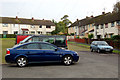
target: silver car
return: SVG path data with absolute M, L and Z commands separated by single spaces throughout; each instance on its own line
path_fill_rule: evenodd
M 91 52 L 96 51 L 99 53 L 102 52 L 108 52 L 112 53 L 113 49 L 113 47 L 108 45 L 109 44 L 105 41 L 93 41 L 90 46 L 90 48 Z

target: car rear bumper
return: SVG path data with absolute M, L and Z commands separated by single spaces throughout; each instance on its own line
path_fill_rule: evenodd
M 12 59 L 10 55 L 6 55 L 5 57 L 5 61 L 8 63 L 15 63 L 15 59 L 14 61 L 13 58 Z

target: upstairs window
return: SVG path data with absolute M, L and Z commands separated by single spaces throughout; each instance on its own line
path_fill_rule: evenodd
M 3 27 L 8 27 L 8 24 L 3 24 Z
M 51 26 L 47 25 L 46 28 L 51 28 Z
M 31 25 L 31 28 L 35 28 L 35 26 L 33 25 Z
M 42 28 L 42 25 L 40 25 L 39 28 Z
M 108 23 L 106 23 L 105 26 L 105 28 L 108 28 Z
M 97 24 L 96 29 L 99 29 L 99 25 L 98 26 Z
M 111 24 L 111 27 L 114 27 L 115 25 L 113 21 Z
M 13 23 L 14 27 L 19 27 L 19 25 L 18 24 L 14 24 Z
M 117 21 L 117 25 L 120 26 L 120 21 Z
M 104 25 L 102 23 L 101 25 L 101 29 L 103 29 Z

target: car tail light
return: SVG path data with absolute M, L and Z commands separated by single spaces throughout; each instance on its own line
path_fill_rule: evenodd
M 66 47 L 67 45 L 67 39 L 66 41 Z
M 8 50 L 7 49 L 6 55 L 10 55 L 10 51 Z

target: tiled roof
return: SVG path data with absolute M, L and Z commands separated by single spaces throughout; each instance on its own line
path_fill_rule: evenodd
M 94 17 L 90 17 L 77 21 L 75 21 L 72 25 L 71 23 L 70 27 L 79 26 L 79 27 L 84 26 L 90 24 L 95 23 L 95 25 L 103 24 L 112 22 L 117 21 L 119 21 L 120 19 L 120 13 L 109 13 L 111 12 L 108 13 Z
M 0 23 L 4 23 L 15 24 L 24 24 L 37 25 L 46 25 L 55 26 L 55 24 L 49 20 L 41 20 L 33 19 L 35 20 L 31 19 L 19 18 L 3 17 L 0 17 L 0 21 L 1 19 Z

